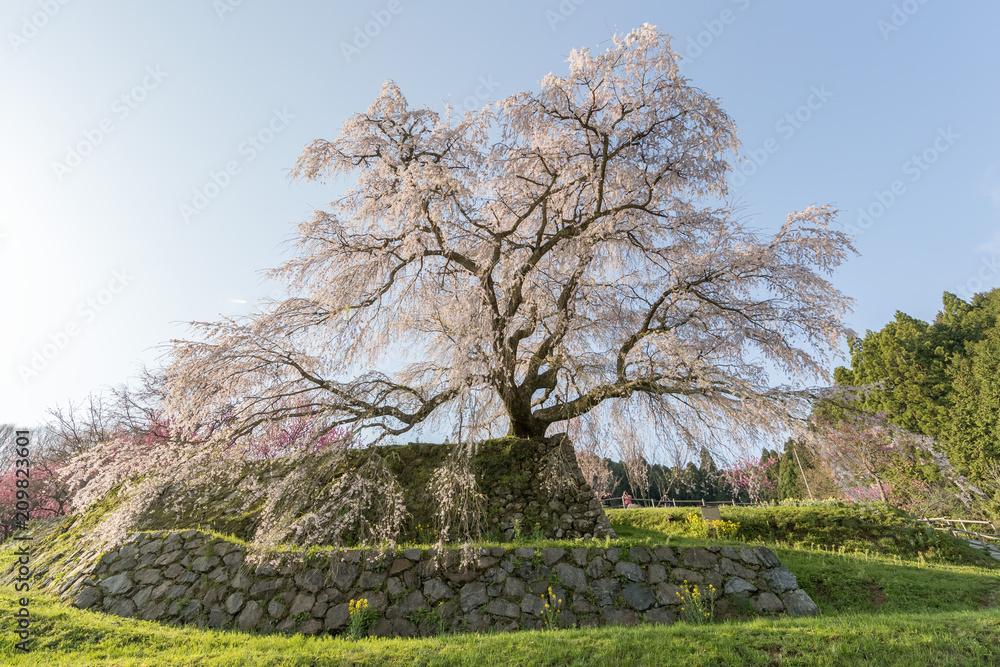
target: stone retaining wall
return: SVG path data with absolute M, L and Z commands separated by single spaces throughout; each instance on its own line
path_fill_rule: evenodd
M 819 610 L 771 550 L 764 547 L 671 548 L 667 546 L 619 548 L 473 548 L 471 566 L 462 567 L 459 550 L 405 549 L 391 551 L 341 550 L 312 554 L 304 562 L 293 555 L 251 567 L 244 547 L 195 530 L 133 534 L 119 549 L 91 559 L 60 575 L 57 562 L 37 574 L 42 588 L 52 590 L 77 607 L 123 616 L 217 628 L 233 627 L 251 631 L 313 634 L 346 630 L 349 600 L 364 598 L 379 615 L 371 633 L 381 636 L 413 636 L 434 634 L 443 630 L 502 631 L 541 627 L 549 587 L 561 604 L 558 619 L 561 626 L 591 626 L 640 622 L 671 623 L 678 619 L 684 584 L 715 588 L 719 595 L 714 611 L 723 619 L 754 615 L 813 614 Z

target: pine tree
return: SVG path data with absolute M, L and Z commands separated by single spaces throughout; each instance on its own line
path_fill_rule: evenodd
M 798 491 L 798 486 L 803 486 L 800 474 L 793 450 L 795 443 L 794 439 L 789 438 L 785 444 L 779 467 L 777 493 L 779 500 L 794 498 L 799 498 Z

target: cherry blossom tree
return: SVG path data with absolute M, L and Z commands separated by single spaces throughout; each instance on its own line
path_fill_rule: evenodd
M 626 473 L 627 482 L 634 497 L 639 498 L 647 498 L 649 488 L 649 465 L 644 457 L 641 445 L 638 441 L 629 439 L 621 443 L 622 463 Z
M 23 526 L 25 514 L 32 519 L 62 516 L 72 508 L 70 488 L 61 480 L 62 459 L 53 446 L 52 432 L 44 428 L 30 428 L 29 466 L 15 466 L 17 458 L 13 444 L 17 429 L 13 424 L 1 424 L 0 429 L 0 542 Z
M 16 470 L 8 470 L 0 475 L 0 542 L 22 527 L 24 512 L 18 509 L 18 490 L 25 492 L 26 512 L 31 519 L 48 518 L 65 515 L 71 508 L 70 491 L 60 478 L 59 469 L 47 461 L 32 461 L 31 476 L 28 480 L 30 486 L 24 487 L 26 478 L 17 475 Z
M 617 481 L 607 459 L 610 447 L 610 440 L 589 429 L 585 429 L 581 419 L 577 418 L 567 421 L 566 426 L 566 432 L 573 444 L 577 463 L 585 479 L 598 499 L 602 499 L 605 494 L 610 494 L 616 486 Z
M 351 495 L 348 516 L 318 534 L 308 529 L 314 522 L 313 513 L 299 509 L 318 505 L 317 474 L 325 463 L 338 462 L 343 451 L 354 447 L 348 430 L 329 427 L 318 418 L 294 417 L 257 429 L 252 437 L 239 442 L 219 436 L 218 424 L 193 431 L 181 429 L 158 408 L 162 398 L 151 375 L 145 375 L 137 387 L 124 386 L 111 390 L 110 396 L 92 395 L 84 403 L 50 411 L 54 424 L 52 440 L 70 454 L 61 457 L 59 466 L 43 479 L 46 489 L 63 490 L 75 510 L 85 511 L 100 500 L 111 498 L 110 508 L 103 509 L 101 521 L 88 533 L 88 538 L 103 544 L 118 542 L 128 533 L 141 528 L 155 506 L 158 514 L 178 518 L 221 488 L 233 491 L 233 512 L 259 512 L 262 518 L 255 542 L 260 545 L 311 537 L 321 543 L 333 531 L 336 536 L 359 532 L 376 542 L 393 537 L 403 517 L 399 494 L 388 494 L 379 474 L 377 461 L 361 466 L 360 474 L 346 480 L 352 493 L 336 495 L 343 485 L 334 484 L 323 493 L 335 495 L 330 504 L 344 506 L 342 495 Z M 279 470 L 288 471 L 274 484 L 260 484 L 257 476 Z M 379 523 L 386 513 L 366 512 L 368 505 L 387 507 L 394 519 L 392 524 Z M 6 479 L 0 476 L 0 503 L 4 497 Z M 68 508 L 68 503 L 56 506 L 57 514 Z M 362 502 L 358 490 L 364 494 L 368 503 Z
M 736 459 L 732 466 L 720 472 L 725 484 L 737 495 L 742 492 L 746 493 L 752 503 L 760 503 L 776 488 L 777 484 L 773 474 L 780 462 L 780 458 L 765 456 L 755 458 L 747 455 L 742 455 Z
M 820 412 L 813 416 L 810 438 L 847 498 L 854 501 L 877 500 L 908 510 L 927 504 L 933 489 L 949 488 L 955 500 L 968 507 L 984 494 L 954 470 L 945 454 L 931 437 L 910 432 L 889 421 L 885 412 L 873 413 L 854 409 L 842 412 L 839 419 L 834 420 Z
M 397 85 L 387 81 L 370 107 L 347 120 L 337 138 L 309 143 L 296 164 L 293 177 L 318 182 L 345 180 L 347 192 L 298 227 L 295 256 L 268 275 L 288 283 L 290 298 L 269 303 L 247 319 L 193 323 L 195 339 L 173 341 L 166 377 L 166 409 L 183 429 L 222 424 L 228 439 L 238 441 L 271 423 L 308 416 L 382 437 L 399 436 L 424 425 L 463 423 L 467 439 L 499 432 L 536 439 L 559 431 L 572 418 L 648 424 L 657 441 L 703 442 L 717 436 L 753 441 L 782 428 L 808 406 L 802 384 L 827 375 L 824 368 L 848 332 L 841 319 L 850 302 L 824 278 L 854 250 L 849 238 L 831 225 L 836 209 L 826 205 L 806 207 L 767 235 L 751 227 L 727 201 L 727 175 L 739 149 L 734 123 L 717 102 L 682 76 L 668 38 L 649 24 L 615 38 L 607 51 L 573 50 L 566 75 L 545 75 L 537 92 L 521 92 L 461 116 L 410 106 Z M 799 386 L 773 384 L 768 369 L 775 369 Z

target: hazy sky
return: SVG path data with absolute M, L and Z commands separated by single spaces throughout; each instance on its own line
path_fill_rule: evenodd
M 826 202 L 841 207 L 840 222 L 855 227 L 860 254 L 837 273 L 834 283 L 857 302 L 850 324 L 859 332 L 880 328 L 898 309 L 925 320 L 934 317 L 945 289 L 964 297 L 1000 285 L 1000 113 L 999 2 L 852 0 L 821 3 L 751 0 L 632 2 L 589 0 L 476 2 L 345 2 L 234 0 L 179 2 L 4 0 L 0 13 L 0 315 L 0 421 L 32 425 L 52 405 L 128 379 L 139 362 L 155 363 L 161 343 L 186 334 L 185 321 L 243 315 L 277 287 L 262 283 L 259 272 L 282 261 L 294 224 L 335 197 L 333 187 L 289 182 L 288 170 L 309 140 L 336 137 L 344 119 L 368 106 L 385 78 L 395 80 L 413 105 L 472 107 L 537 87 L 544 74 L 565 72 L 564 58 L 574 47 L 606 48 L 610 35 L 650 22 L 672 36 L 686 75 L 715 98 L 736 121 L 749 161 L 732 177 L 732 194 L 762 228 L 775 227 L 791 211 Z

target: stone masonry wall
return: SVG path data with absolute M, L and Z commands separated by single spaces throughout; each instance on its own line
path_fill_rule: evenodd
M 507 541 L 515 537 L 515 521 L 524 536 L 531 535 L 537 522 L 541 536 L 551 539 L 603 538 L 616 536 L 603 508 L 580 470 L 572 444 L 567 436 L 562 434 L 539 440 L 489 441 L 480 445 L 478 481 L 482 491 L 488 498 L 487 505 L 496 511 L 487 517 L 486 534 L 502 534 Z M 560 481 L 554 488 L 548 488 L 547 483 L 550 479 Z
M 251 631 L 313 634 L 346 630 L 349 600 L 364 598 L 380 617 L 371 632 L 379 636 L 431 635 L 441 630 L 504 631 L 540 627 L 548 587 L 561 601 L 560 625 L 578 627 L 639 622 L 672 623 L 678 619 L 683 585 L 713 586 L 720 594 L 714 610 L 723 619 L 753 615 L 814 614 L 819 610 L 771 550 L 761 547 L 670 548 L 665 546 L 620 548 L 473 548 L 473 565 L 463 568 L 458 550 L 333 550 L 304 557 L 287 554 L 251 567 L 244 547 L 196 530 L 135 533 L 117 550 L 81 562 L 53 563 L 36 574 L 40 588 L 50 590 L 77 607 L 121 616 L 215 628 L 233 627 Z M 12 579 L 17 563 L 5 575 Z

